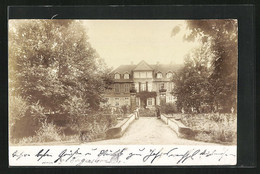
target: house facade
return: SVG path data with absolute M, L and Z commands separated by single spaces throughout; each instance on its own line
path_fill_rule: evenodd
M 114 79 L 114 83 L 112 85 L 110 89 L 105 92 L 106 103 L 103 104 L 109 105 L 115 107 L 119 107 L 125 105 L 129 105 L 129 107 L 131 103 L 130 96 L 130 91 L 134 86 L 136 93 L 136 106 L 145 107 L 153 107 L 156 105 L 160 105 L 160 89 L 166 89 L 166 103 L 171 103 L 175 102 L 175 97 L 171 93 L 174 86 L 173 82 L 171 80 L 175 72 L 179 69 L 179 65 L 171 64 L 149 64 L 144 61 L 142 61 L 136 65 L 132 64 L 128 65 L 122 65 L 115 69 L 111 74 Z M 140 95 L 144 93 L 151 97 L 146 97 L 144 101 Z

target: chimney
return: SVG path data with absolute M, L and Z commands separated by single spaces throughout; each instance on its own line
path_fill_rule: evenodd
M 133 61 L 131 61 L 131 65 L 133 65 Z
M 156 65 L 160 65 L 158 64 L 161 62 L 157 61 Z

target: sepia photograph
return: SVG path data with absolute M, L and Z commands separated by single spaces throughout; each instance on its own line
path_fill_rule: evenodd
M 209 146 L 233 147 L 237 145 L 237 82 L 238 60 L 238 21 L 234 19 L 161 20 L 94 20 L 56 19 L 54 15 L 51 19 L 9 19 L 8 26 L 9 129 L 9 147 L 62 146 L 76 146 L 85 147 L 89 146 L 126 145 Z M 41 151 L 35 156 L 48 158 L 48 152 Z M 13 152 L 13 156 L 21 157 Z

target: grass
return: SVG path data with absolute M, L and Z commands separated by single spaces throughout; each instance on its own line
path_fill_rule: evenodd
M 173 116 L 174 118 L 179 120 L 186 126 L 192 129 L 196 134 L 194 138 L 196 140 L 200 141 L 216 143 L 225 144 L 236 144 L 237 140 L 237 119 L 236 114 L 226 114 L 211 113 L 207 114 L 174 114 Z

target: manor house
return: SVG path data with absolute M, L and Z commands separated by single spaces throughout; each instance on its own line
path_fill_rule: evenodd
M 126 65 L 122 65 L 117 68 L 113 70 L 112 75 L 114 79 L 114 82 L 110 90 L 105 91 L 105 97 L 107 102 L 105 104 L 112 106 L 118 107 L 124 105 L 130 105 L 130 89 L 134 86 L 137 95 L 136 100 L 136 105 L 142 107 L 153 107 L 156 105 L 160 105 L 160 94 L 159 90 L 163 88 L 166 89 L 166 103 L 172 103 L 175 101 L 175 97 L 171 93 L 174 84 L 171 80 L 174 74 L 181 66 L 174 64 L 160 64 L 159 62 L 156 64 L 149 64 L 143 60 L 136 65 L 132 64 Z M 147 94 L 152 93 L 152 97 L 148 98 L 144 101 L 140 99 L 139 94 L 145 91 Z

